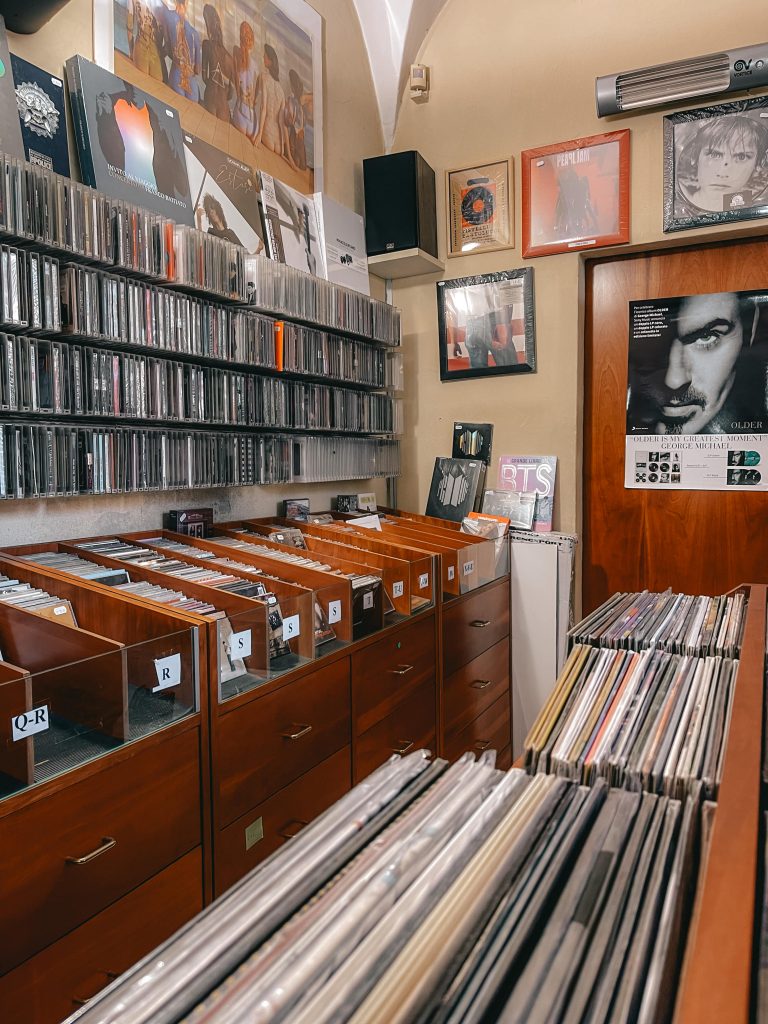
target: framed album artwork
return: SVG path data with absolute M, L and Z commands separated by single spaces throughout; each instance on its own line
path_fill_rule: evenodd
M 664 118 L 664 232 L 768 216 L 768 96 L 675 113 Z
M 626 129 L 525 151 L 522 155 L 522 240 L 524 257 L 533 257 L 619 244 L 629 243 L 630 131 Z
M 512 219 L 513 201 L 513 163 L 511 158 L 490 163 L 446 171 L 446 195 L 448 256 L 452 257 L 508 248 L 514 246 L 514 232 Z
M 441 381 L 531 372 L 536 370 L 533 269 L 525 268 L 437 282 L 440 371 Z

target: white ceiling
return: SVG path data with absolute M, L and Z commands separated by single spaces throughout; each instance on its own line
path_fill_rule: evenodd
M 381 120 L 386 152 L 391 151 L 400 103 L 410 70 L 431 26 L 447 0 L 353 0 L 359 19 L 368 52 Z

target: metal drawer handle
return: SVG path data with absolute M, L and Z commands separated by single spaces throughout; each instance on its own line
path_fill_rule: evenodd
M 282 829 L 277 832 L 279 836 L 287 840 L 295 838 L 299 833 L 308 823 L 307 821 L 299 820 L 297 819 L 285 825 Z
M 470 621 L 470 625 L 473 627 L 478 628 L 484 628 L 490 625 L 490 620 L 485 620 L 478 619 Z
M 68 856 L 65 858 L 66 862 L 76 865 L 84 865 L 89 863 L 117 845 L 117 840 L 111 837 L 102 837 L 102 844 L 95 850 L 84 856 L 79 858 Z
M 476 679 L 469 685 L 473 688 L 480 690 L 484 689 L 491 685 L 492 680 L 488 679 Z
M 491 746 L 491 740 L 477 740 L 474 745 L 475 749 L 479 751 L 483 751 L 487 749 Z
M 309 724 L 304 725 L 300 724 L 297 731 L 291 733 L 287 732 L 282 734 L 284 738 L 294 741 L 306 735 L 312 730 L 313 726 Z
M 402 676 L 413 670 L 414 666 L 412 665 L 401 665 L 396 668 L 390 670 L 391 674 Z
M 409 751 L 414 745 L 414 741 L 401 740 L 397 742 L 401 745 L 393 747 L 393 751 L 398 754 L 403 755 Z

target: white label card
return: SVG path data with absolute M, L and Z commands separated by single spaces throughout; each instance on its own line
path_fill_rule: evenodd
M 369 609 L 373 607 L 374 601 L 374 596 L 372 592 L 368 592 L 363 595 L 363 605 L 364 609 Z
M 463 575 L 466 576 L 471 575 L 474 570 L 474 561 L 472 560 L 463 564 Z
M 53 611 L 56 616 L 60 616 L 66 614 L 68 610 L 67 606 L 63 605 L 54 607 Z
M 251 629 L 235 633 L 229 637 L 228 644 L 228 652 L 230 657 L 243 659 L 249 657 L 252 652 L 252 632 Z
M 424 573 L 419 576 L 419 589 L 426 589 L 429 585 L 429 573 Z
M 49 709 L 47 704 L 18 715 L 11 719 L 12 727 L 12 738 L 14 742 L 35 734 L 45 731 L 49 728 Z
M 455 577 L 455 566 L 449 566 L 447 571 L 448 579 L 451 582 Z
M 181 657 L 180 653 L 176 653 L 163 658 L 154 660 L 155 670 L 158 682 L 157 686 L 153 687 L 152 692 L 157 692 L 180 684 L 181 680 Z
M 392 593 L 394 598 L 398 598 L 403 596 L 404 592 L 404 581 L 397 581 L 393 583 Z
M 300 616 L 297 614 L 283 618 L 283 639 L 287 640 L 296 637 L 300 636 Z
M 341 600 L 331 600 L 328 605 L 328 618 L 329 624 L 341 621 L 341 610 L 342 604 Z

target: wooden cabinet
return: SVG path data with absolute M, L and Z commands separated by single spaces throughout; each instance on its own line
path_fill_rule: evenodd
M 10 1024 L 56 1024 L 68 1016 L 117 976 L 162 942 L 202 909 L 202 856 L 198 847 L 107 908 L 0 979 L 0 1003 L 2 1019 Z
M 506 637 L 445 678 L 443 690 L 445 732 L 447 736 L 455 733 L 470 723 L 502 696 L 510 694 L 510 658 L 509 643 Z
M 420 748 L 436 750 L 435 699 L 435 683 L 434 677 L 411 689 L 406 698 L 376 724 L 357 737 L 354 770 L 354 781 L 358 782 L 380 765 L 394 753 L 404 754 Z
M 502 639 L 509 637 L 510 615 L 509 579 L 505 577 L 500 580 L 447 603 L 444 608 L 443 619 L 443 654 L 445 675 L 449 676 L 460 667 L 473 659 Z
M 452 761 L 469 749 L 478 755 L 489 749 L 501 751 L 509 747 L 510 720 L 510 696 L 508 691 L 462 729 L 447 733 L 445 740 L 445 756 Z

